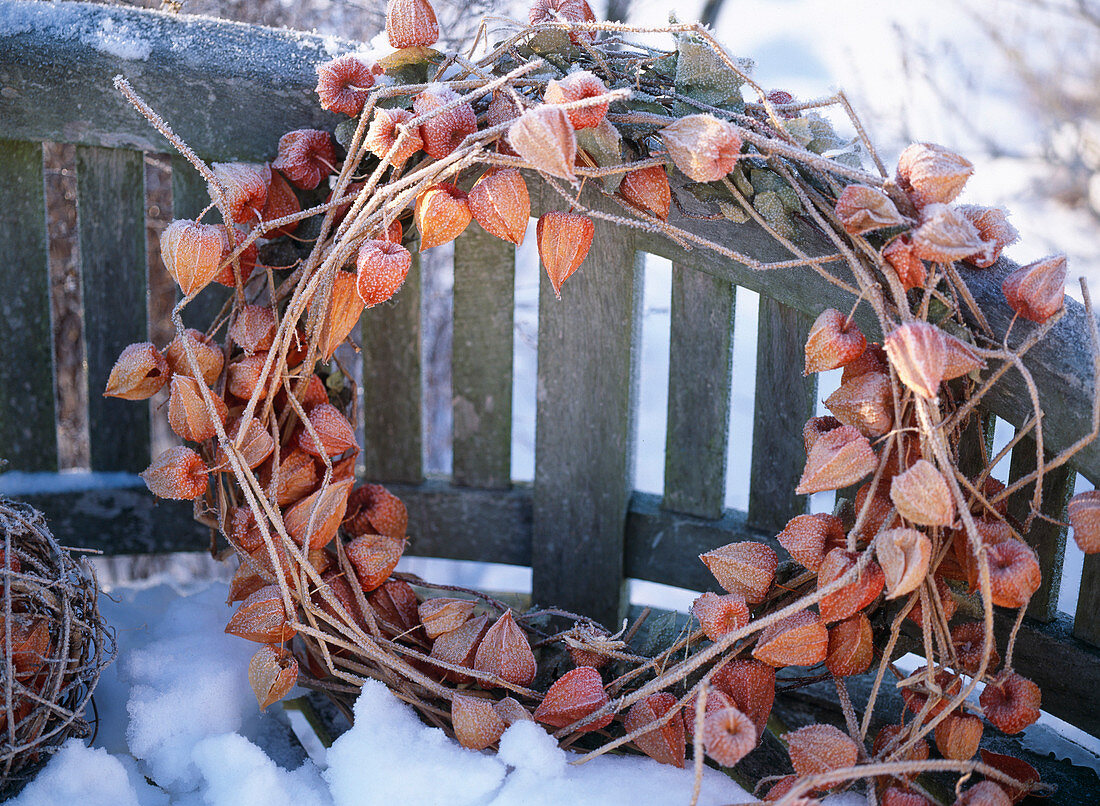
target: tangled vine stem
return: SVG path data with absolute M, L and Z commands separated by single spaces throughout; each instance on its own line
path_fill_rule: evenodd
M 989 562 L 999 543 L 1023 543 L 1033 517 L 1041 515 L 1043 475 L 1069 460 L 1100 432 L 1100 397 L 1094 401 L 1093 430 L 1056 457 L 1045 457 L 1040 393 L 1022 358 L 1057 322 L 1057 313 L 1013 346 L 995 336 L 950 256 L 919 256 L 919 278 L 903 275 L 883 252 L 922 235 L 926 215 L 910 176 L 892 180 L 843 92 L 812 102 L 766 93 L 701 25 L 637 26 L 568 20 L 561 17 L 531 25 L 487 17 L 467 56 L 424 49 L 400 53 L 390 64 L 397 73 L 415 66 L 407 79 L 369 89 L 356 120 L 341 127 L 345 158 L 330 182 L 330 198 L 306 197 L 299 211 L 259 218 L 244 235 L 230 231 L 219 269 L 232 267 L 237 290 L 205 334 L 233 333 L 249 306 L 268 309 L 275 322 L 248 394 L 230 395 L 228 373 L 247 357 L 225 335 L 224 363 L 213 385 L 199 384 L 202 411 L 213 425 L 199 458 L 216 475 L 202 502 L 241 561 L 234 589 L 270 590 L 293 637 L 278 661 L 347 707 L 364 679 L 380 679 L 432 723 L 455 735 L 455 700 L 502 689 L 526 709 L 557 698 L 543 693 L 560 668 L 573 661 L 606 665 L 605 701 L 552 722 L 561 745 L 584 749 L 576 764 L 609 752 L 645 749 L 640 740 L 667 726 L 691 728 L 697 799 L 712 725 L 710 697 L 743 658 L 772 658 L 771 665 L 818 665 L 824 658 L 776 660 L 765 651 L 778 633 L 808 616 L 829 642 L 825 671 L 790 684 L 833 678 L 854 763 L 822 773 L 803 773 L 779 802 L 791 803 L 812 790 L 865 781 L 870 795 L 883 778 L 907 788 L 923 772 L 976 773 L 1023 790 L 1031 785 L 976 760 L 907 761 L 926 736 L 960 714 L 975 687 L 1012 673 L 1014 629 L 999 672 L 993 632 L 995 602 L 1017 607 L 1017 626 L 1030 593 L 1011 603 L 1004 597 L 1004 565 Z M 311 544 L 317 529 L 354 535 L 405 542 L 404 525 L 392 535 L 394 503 L 379 491 L 391 514 L 356 533 L 347 491 L 336 504 L 327 496 L 350 478 L 357 448 L 316 454 L 308 491 L 282 501 L 282 482 L 295 479 L 290 460 L 302 444 L 324 445 L 326 427 L 312 415 L 311 385 L 323 379 L 324 400 L 340 405 L 349 427 L 360 420 L 353 383 L 337 362 L 320 367 L 321 345 L 334 331 L 349 267 L 433 188 L 458 183 L 484 167 L 538 172 L 572 214 L 667 237 L 684 249 L 705 249 L 758 271 L 812 271 L 852 296 L 850 310 L 835 313 L 835 333 L 807 346 L 807 369 L 846 366 L 843 390 L 865 373 L 881 379 L 878 395 L 830 407 L 874 461 L 815 490 L 864 483 L 857 501 L 839 499 L 836 519 L 844 539 L 822 538 L 816 559 L 792 550 L 807 570 L 788 562 L 757 592 L 750 583 L 764 566 L 715 574 L 745 609 L 745 617 L 718 630 L 703 617 L 643 652 L 640 621 L 613 634 L 579 615 L 547 606 L 507 620 L 539 654 L 538 673 L 518 679 L 504 666 L 483 667 L 473 654 L 443 657 L 412 606 L 446 592 L 468 601 L 471 612 L 505 620 L 509 605 L 487 594 L 395 574 L 366 586 L 360 545 L 337 538 L 328 550 Z M 1035 436 L 1036 469 L 1006 488 L 991 487 L 991 473 L 1009 453 L 977 449 L 980 467 L 960 467 L 981 400 L 1011 370 L 1022 375 L 1034 413 L 1019 433 Z M 674 168 L 708 179 L 679 187 L 670 200 L 683 212 L 688 194 L 706 211 L 683 217 L 752 222 L 790 256 L 767 262 L 701 236 L 616 189 L 638 171 Z M 576 66 L 588 71 L 602 89 L 557 105 L 564 114 L 610 107 L 596 129 L 598 146 L 556 128 L 532 151 L 509 139 L 517 116 L 540 107 L 552 82 L 565 82 Z M 242 269 L 247 249 L 275 242 L 282 227 L 319 223 L 282 277 L 270 265 L 249 277 Z M 214 203 L 229 222 L 231 188 L 187 146 L 121 76 L 114 84 L 209 182 Z M 913 714 L 879 750 L 866 747 L 886 672 L 896 677 Z M 966 583 L 981 599 L 980 651 L 966 662 L 950 624 L 956 601 L 945 579 Z M 478 119 L 449 153 L 393 164 L 407 144 L 466 110 Z M 834 661 L 840 626 L 861 619 L 872 638 L 863 669 L 848 670 Z M 370 123 L 385 109 L 405 108 L 428 92 L 443 100 L 402 119 L 386 148 L 371 140 Z M 893 664 L 906 622 L 916 627 L 927 666 L 905 680 Z M 258 421 L 272 443 L 270 458 L 249 461 L 250 430 L 232 432 L 217 405 L 229 399 L 238 423 Z M 866 306 L 889 350 L 863 345 L 839 358 L 828 353 L 858 333 L 856 311 Z M 973 365 L 944 382 L 944 358 L 929 390 L 919 384 L 928 351 L 951 349 Z M 203 377 L 197 342 L 186 338 L 181 313 L 199 292 L 193 290 L 171 312 L 188 373 Z M 868 669 L 873 652 L 879 657 L 870 699 L 858 714 L 842 677 Z M 660 694 L 672 694 L 675 704 L 629 730 L 616 723 Z M 854 226 L 840 203 L 852 187 L 873 201 L 856 213 L 883 216 L 871 227 Z M 1034 483 L 1027 522 L 1021 525 L 1003 512 L 1005 497 Z M 861 590 L 878 576 L 871 602 L 826 619 L 826 609 Z M 921 546 L 920 561 L 888 559 L 901 531 Z M 837 427 L 809 423 L 806 481 L 814 476 L 814 445 Z M 705 132 L 685 151 L 672 144 L 685 115 Z M 848 143 L 819 112 L 836 108 L 846 116 L 858 136 Z M 714 175 L 696 165 L 720 152 L 711 136 L 726 137 L 730 160 Z M 907 493 L 898 484 L 918 466 L 939 480 Z M 932 347 L 917 349 L 903 341 L 920 326 L 937 333 Z M 677 46 L 670 52 L 626 37 L 672 34 Z M 1100 340 L 1086 288 L 1096 375 L 1100 378 Z M 492 121 L 492 104 L 511 100 L 514 117 Z M 823 255 L 804 249 L 807 231 L 826 247 Z M 885 601 L 880 562 L 897 586 Z M 235 527 L 241 512 L 251 515 L 255 534 Z M 561 145 L 564 161 L 553 167 L 545 154 Z M 288 512 L 312 494 L 307 516 Z M 921 521 L 926 505 L 950 514 Z M 861 146 L 875 164 L 871 173 L 860 162 Z M 996 363 L 980 382 L 972 371 Z M 883 611 L 874 630 L 866 615 Z M 871 409 L 885 425 L 862 419 Z

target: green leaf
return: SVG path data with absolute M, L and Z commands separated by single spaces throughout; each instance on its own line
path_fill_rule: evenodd
M 793 239 L 795 235 L 794 225 L 789 213 L 779 194 L 774 191 L 766 191 L 756 195 L 753 200 L 753 206 L 773 229 L 784 238 Z
M 337 141 L 346 151 L 350 149 L 352 140 L 359 121 L 358 116 L 340 121 L 336 126 L 334 131 L 334 135 Z
M 710 45 L 691 36 L 681 36 L 678 42 L 675 82 L 678 92 L 713 106 L 729 106 L 740 111 L 745 107 L 740 91 L 743 81 L 740 76 L 726 65 Z
M 654 619 L 650 619 L 645 626 L 646 636 L 644 644 L 640 654 L 652 657 L 667 649 L 673 642 L 678 633 L 676 621 L 676 613 L 669 611 Z
M 750 199 L 754 194 L 754 188 L 745 175 L 743 165 L 737 164 L 729 175 L 730 179 L 740 192 Z
M 586 151 L 594 160 L 598 166 L 605 167 L 622 163 L 622 137 L 614 126 L 604 119 L 598 127 L 582 129 L 576 132 L 577 143 L 578 147 Z M 615 174 L 601 178 L 608 192 L 614 193 L 623 179 L 623 174 Z
M 783 127 L 787 132 L 797 143 L 803 147 L 807 147 L 809 143 L 813 141 L 814 135 L 811 130 L 809 120 L 804 117 L 799 117 L 783 121 Z
M 720 183 L 710 183 L 692 182 L 684 185 L 684 188 L 700 201 L 706 203 L 726 201 L 726 202 L 732 202 L 737 200 L 726 187 Z
M 528 41 L 528 46 L 536 55 L 566 55 L 573 47 L 567 32 L 563 30 L 545 30 L 534 34 Z
M 746 213 L 740 201 L 731 201 L 719 200 L 718 205 L 723 217 L 734 223 L 742 224 L 746 223 L 750 220 L 750 216 Z
M 443 53 L 432 48 L 424 47 L 413 47 L 399 50 L 380 60 L 387 76 L 398 84 L 419 84 L 428 82 L 433 67 L 442 63 L 446 57 Z
M 342 373 L 338 369 L 334 368 L 325 380 L 325 385 L 328 390 L 335 393 L 341 392 L 345 386 L 345 379 Z
M 939 327 L 943 327 L 952 316 L 953 310 L 944 305 L 943 301 L 937 297 L 928 300 L 928 320 Z M 956 332 L 951 335 L 958 335 Z
M 615 102 L 612 106 L 612 111 L 641 112 L 660 115 L 668 115 L 668 109 L 653 96 L 643 92 L 633 90 L 628 100 Z
M 750 181 L 756 194 L 771 192 L 775 194 L 787 212 L 792 213 L 797 213 L 801 211 L 801 202 L 797 194 L 787 181 L 774 172 L 766 169 L 753 168 L 750 172 Z

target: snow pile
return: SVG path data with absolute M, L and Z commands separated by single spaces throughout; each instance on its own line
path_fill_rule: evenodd
M 246 679 L 247 661 L 257 646 L 223 633 L 228 615 L 225 584 L 217 582 L 186 596 L 167 586 L 113 592 L 117 599 L 101 599 L 102 610 L 118 633 L 119 659 L 105 674 L 95 695 L 101 719 L 95 748 L 71 739 L 12 804 L 20 806 L 331 806 L 407 803 L 419 806 L 633 806 L 637 803 L 680 804 L 689 800 L 694 773 L 658 764 L 642 757 L 605 755 L 579 767 L 568 762 L 577 756 L 562 751 L 543 728 L 531 722 L 516 724 L 503 735 L 499 754 L 466 751 L 437 728 L 428 727 L 381 683 L 368 682 L 355 705 L 355 725 L 329 748 L 324 771 L 289 745 L 287 723 L 278 706 L 261 715 Z M 705 806 L 752 801 L 729 777 L 707 768 L 699 802 Z
M 532 722 L 519 722 L 504 732 L 498 755 L 476 753 L 462 748 L 437 729 L 423 725 L 410 707 L 399 702 L 381 683 L 368 681 L 355 705 L 355 726 L 334 743 L 328 754 L 329 768 L 325 773 L 336 806 L 370 806 L 400 802 L 431 806 L 634 806 L 639 803 L 683 803 L 690 799 L 694 773 L 659 764 L 642 757 L 605 755 L 583 765 L 569 765 L 570 757 L 542 727 Z M 706 767 L 699 805 L 704 806 L 749 802 L 754 799 L 727 777 Z
M 12 803 L 19 806 L 40 806 L 70 804 L 85 806 L 164 806 L 170 802 L 168 796 L 147 783 L 137 769 L 137 764 L 131 759 L 127 760 L 111 754 L 101 748 L 87 748 L 78 739 L 70 739 L 37 776 Z
M 197 774 L 190 752 L 203 738 L 237 732 L 247 716 L 258 709 L 244 673 L 255 647 L 223 633 L 226 615 L 224 592 L 214 585 L 199 595 L 181 600 L 186 606 L 170 607 L 150 634 L 155 640 L 123 657 L 120 670 L 131 686 L 126 707 L 130 718 L 126 736 L 131 754 L 147 764 L 151 778 L 170 791 L 186 791 Z

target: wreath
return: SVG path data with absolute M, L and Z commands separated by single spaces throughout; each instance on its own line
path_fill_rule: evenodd
M 890 806 L 930 802 L 919 776 L 936 771 L 956 775 L 958 804 L 1005 803 L 1042 788 L 1035 770 L 1019 759 L 976 751 L 986 724 L 1014 734 L 1039 717 L 1040 689 L 1012 669 L 1014 635 L 1000 648 L 993 639 L 993 606 L 1023 610 L 1041 582 L 1039 562 L 1023 537 L 1042 507 L 1042 474 L 1064 463 L 1095 434 L 1053 458 L 1044 457 L 1039 396 L 1020 357 L 1047 334 L 1063 308 L 1066 258 L 1056 255 L 1012 271 L 1002 286 L 1009 306 L 1035 324 L 997 342 L 956 265 L 989 268 L 1017 235 L 1002 209 L 953 204 L 973 170 L 966 158 L 931 143 L 910 145 L 891 178 L 844 95 L 803 102 L 782 91 L 766 92 L 703 26 L 675 23 L 655 29 L 597 22 L 586 0 L 536 0 L 526 24 L 489 17 L 467 54 L 436 50 L 439 27 L 428 0 L 389 0 L 386 29 L 393 52 L 343 55 L 317 67 L 319 105 L 347 117 L 334 130 L 287 131 L 271 164 L 204 164 L 121 76 L 115 85 L 204 177 L 224 224 L 174 220 L 161 236 L 163 263 L 185 295 L 172 312 L 176 338 L 162 350 L 149 342 L 127 346 L 111 374 L 105 394 L 143 400 L 170 383 L 169 424 L 187 444 L 163 452 L 142 475 L 155 496 L 194 500 L 199 518 L 215 526 L 239 561 L 228 599 L 238 605 L 225 630 L 261 645 L 247 671 L 261 708 L 281 699 L 296 682 L 325 691 L 346 708 L 366 678 L 379 679 L 467 748 L 490 748 L 514 721 L 534 719 L 588 759 L 606 752 L 640 752 L 667 764 L 732 767 L 759 743 L 775 698 L 777 668 L 812 667 L 813 679 L 834 679 L 846 725 L 812 724 L 784 735 L 793 772 L 764 779 L 763 798 L 787 805 L 832 790 L 867 786 Z M 777 535 L 790 560 L 759 541 L 734 542 L 701 555 L 723 592 L 700 595 L 687 629 L 647 652 L 635 645 L 638 622 L 620 631 L 554 608 L 518 612 L 489 595 L 393 572 L 409 539 L 406 507 L 387 488 L 355 479 L 357 407 L 353 381 L 334 356 L 366 309 L 390 301 L 410 270 L 414 240 L 423 251 L 456 239 L 472 223 L 515 245 L 527 236 L 531 172 L 561 197 L 561 209 L 541 215 L 535 231 L 541 261 L 562 304 L 569 304 L 567 278 L 585 266 L 597 218 L 664 236 L 687 249 L 706 249 L 760 271 L 813 271 L 851 295 L 852 310 L 823 310 L 804 344 L 806 374 L 843 368 L 841 386 L 803 429 L 807 459 L 796 493 L 856 489 L 832 514 L 799 514 Z M 981 400 L 1008 369 L 1022 373 L 1032 390 L 1037 469 L 1006 487 L 990 474 L 1008 451 L 969 450 Z M 718 244 L 668 221 L 673 203 L 686 215 L 755 223 L 790 255 L 768 263 Z M 212 281 L 234 289 L 231 298 L 205 331 L 186 329 L 180 313 Z M 1099 550 L 1096 493 L 1084 493 L 1069 505 L 1076 536 L 1086 550 Z M 887 678 L 906 698 L 902 720 L 869 736 L 871 710 Z M 905 622 L 918 636 L 927 665 L 905 676 L 894 663 Z M 875 669 L 874 686 L 861 715 L 849 699 L 845 678 Z M 960 589 L 979 595 L 981 619 L 951 624 Z M 1031 483 L 1035 488 L 1025 523 L 1008 516 L 1006 498 Z M 852 317 L 859 305 L 868 306 L 884 339 L 871 344 Z M 816 255 L 802 249 L 796 227 L 813 229 L 828 248 Z M 844 113 L 858 136 L 841 138 L 825 115 Z M 611 202 L 597 209 L 580 199 L 586 185 Z M 1099 338 L 1085 287 L 1094 352 Z M 978 705 L 968 698 L 979 682 L 986 684 Z M 672 49 L 645 44 L 659 35 Z

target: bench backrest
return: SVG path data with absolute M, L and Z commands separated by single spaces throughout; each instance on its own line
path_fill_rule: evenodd
M 532 566 L 534 598 L 614 623 L 623 611 L 625 579 L 634 577 L 699 590 L 712 583 L 697 554 L 736 539 L 771 540 L 790 517 L 805 511 L 805 499 L 792 494 L 804 464 L 801 426 L 816 408 L 816 381 L 802 377 L 802 346 L 812 318 L 825 307 L 851 308 L 847 295 L 807 269 L 759 273 L 710 251 L 685 249 L 659 235 L 624 230 L 599 220 L 587 268 L 569 280 L 567 302 L 557 303 L 544 276 L 539 296 L 538 387 L 534 485 L 513 485 L 510 468 L 515 249 L 474 226 L 455 242 L 453 305 L 453 469 L 450 479 L 425 480 L 422 464 L 421 282 L 417 262 L 395 304 L 372 310 L 362 320 L 366 478 L 392 484 L 409 506 L 415 554 Z M 118 7 L 4 1 L 0 5 L 0 255 L 0 453 L 21 476 L 6 488 L 45 508 L 62 543 L 125 553 L 203 548 L 210 535 L 191 521 L 189 507 L 154 501 L 133 477 L 151 461 L 149 408 L 99 396 L 111 366 L 124 345 L 147 339 L 143 152 L 166 153 L 171 148 L 111 87 L 112 76 L 122 72 L 200 155 L 209 160 L 269 160 L 278 132 L 336 123 L 315 105 L 313 66 L 331 56 L 320 37 Z M 78 225 L 87 371 L 91 478 L 58 475 L 42 143 L 76 143 Z M 1099 709 L 1082 706 L 1100 686 L 1100 564 L 1087 557 L 1076 618 L 1056 613 L 1065 530 L 1039 518 L 1029 536 L 1043 563 L 1044 586 L 1032 601 L 1017 651 L 1017 668 L 1043 684 L 1045 708 L 1094 732 L 1100 729 Z M 674 262 L 664 496 L 635 493 L 631 473 L 643 252 Z M 1090 429 L 1093 375 L 1083 308 L 1069 301 L 1066 316 L 1026 360 L 1049 407 L 1042 428 L 1051 451 L 1071 444 Z M 734 302 L 738 285 L 761 293 L 748 511 L 724 508 Z M 678 225 L 761 259 L 784 259 L 767 236 L 751 225 L 680 219 Z M 1046 479 L 1047 514 L 1060 520 L 1077 472 L 1100 480 L 1100 449 L 1095 444 Z M 1012 316 L 998 288 L 1003 271 L 967 272 L 967 281 L 995 330 L 1003 334 Z M 1010 371 L 984 410 L 1020 427 L 1031 413 L 1020 376 Z M 174 217 L 194 217 L 209 201 L 191 167 L 176 158 L 172 175 Z M 1034 444 L 1025 437 L 1012 453 L 1011 476 L 1017 479 L 1034 467 Z M 551 190 L 531 180 L 534 214 L 562 206 Z M 1001 641 L 1012 625 L 1009 614 L 997 620 Z

